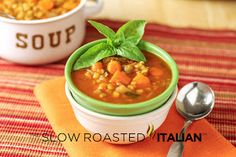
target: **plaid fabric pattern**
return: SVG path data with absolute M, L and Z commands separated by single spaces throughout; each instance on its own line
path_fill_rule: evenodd
M 179 88 L 192 81 L 200 81 L 209 84 L 215 92 L 216 96 L 216 102 L 214 110 L 206 119 L 229 141 L 236 146 L 236 32 L 227 30 L 201 30 L 186 28 L 174 28 L 157 24 L 148 24 L 146 30 L 144 39 L 153 43 L 164 49 L 173 56 L 178 65 L 180 73 Z M 43 142 L 41 136 L 43 132 L 54 133 L 33 93 L 34 86 L 41 82 L 58 76 L 62 76 L 64 71 L 64 61 L 42 66 L 27 66 L 19 65 L 0 59 L 0 156 L 68 156 L 62 145 L 58 142 Z M 103 37 L 94 29 L 88 24 L 87 32 L 84 43 L 101 38 Z M 110 21 L 106 20 L 99 20 L 116 30 L 121 26 L 123 22 Z

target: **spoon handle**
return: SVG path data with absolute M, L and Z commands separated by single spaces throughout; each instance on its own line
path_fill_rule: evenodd
M 181 139 L 181 142 L 174 142 L 171 146 L 167 155 L 167 157 L 182 157 L 182 155 L 184 147 L 183 141 Z M 191 120 L 186 120 L 188 121 L 185 121 L 184 125 L 179 135 L 181 137 L 179 138 L 184 140 L 184 138 L 186 131 L 188 127 L 192 122 Z

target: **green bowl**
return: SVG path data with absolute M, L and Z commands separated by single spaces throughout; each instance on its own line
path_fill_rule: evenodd
M 72 80 L 71 75 L 74 63 L 76 62 L 77 58 L 81 55 L 88 49 L 96 44 L 107 41 L 104 39 L 100 40 L 97 40 L 93 42 L 91 42 L 79 48 L 71 55 L 66 64 L 65 69 L 65 75 L 66 81 L 72 94 L 72 95 L 77 102 L 78 103 L 85 108 L 90 110 L 96 112 L 108 115 L 119 116 L 130 116 L 147 113 L 160 107 L 166 102 L 171 95 L 175 89 L 178 82 L 178 70 L 177 66 L 175 62 L 169 54 L 159 47 L 155 45 L 148 42 L 141 40 L 138 46 L 141 50 L 143 50 L 152 53 L 158 56 L 164 60 L 167 63 L 171 70 L 172 74 L 172 78 L 170 83 L 168 87 L 164 92 L 159 95 L 158 96 L 146 101 L 138 103 L 128 104 L 114 104 L 106 102 L 101 101 L 88 96 L 77 88 L 76 87 Z

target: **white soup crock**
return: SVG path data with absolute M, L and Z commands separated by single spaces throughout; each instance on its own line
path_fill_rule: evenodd
M 94 4 L 88 6 L 87 0 L 81 0 L 80 4 L 72 10 L 62 15 L 55 17 L 46 19 L 38 20 L 17 20 L 0 17 L 0 57 L 7 60 L 18 63 L 23 64 L 35 65 L 40 64 L 44 64 L 54 62 L 62 59 L 68 56 L 76 49 L 80 46 L 84 38 L 85 32 L 85 20 L 87 17 L 100 11 L 103 5 L 102 0 L 96 0 Z

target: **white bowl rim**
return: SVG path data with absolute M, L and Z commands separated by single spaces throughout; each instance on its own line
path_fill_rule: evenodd
M 81 0 L 80 4 L 75 8 L 66 13 L 65 13 L 61 15 L 50 18 L 45 19 L 33 20 L 19 20 L 11 19 L 3 17 L 0 16 L 0 22 L 3 22 L 17 24 L 21 24 L 30 25 L 47 23 L 54 22 L 60 20 L 64 18 L 66 18 L 74 14 L 78 11 L 85 5 L 86 1 L 87 0 Z
M 163 105 L 159 108 L 149 112 L 143 114 L 130 116 L 115 116 L 107 115 L 91 111 L 83 107 L 76 102 L 72 96 L 67 83 L 65 85 L 65 91 L 66 95 L 70 102 L 72 102 L 71 105 L 72 105 L 79 110 L 80 110 L 85 113 L 94 116 L 92 117 L 97 117 L 102 119 L 119 120 L 134 120 L 146 118 L 151 117 L 154 115 L 158 114 L 157 113 L 167 109 L 171 107 L 173 103 L 175 98 L 176 98 L 178 90 L 178 89 L 177 85 L 176 87 L 170 98 L 167 101 L 165 105 Z M 78 105 L 73 105 L 76 104 Z

